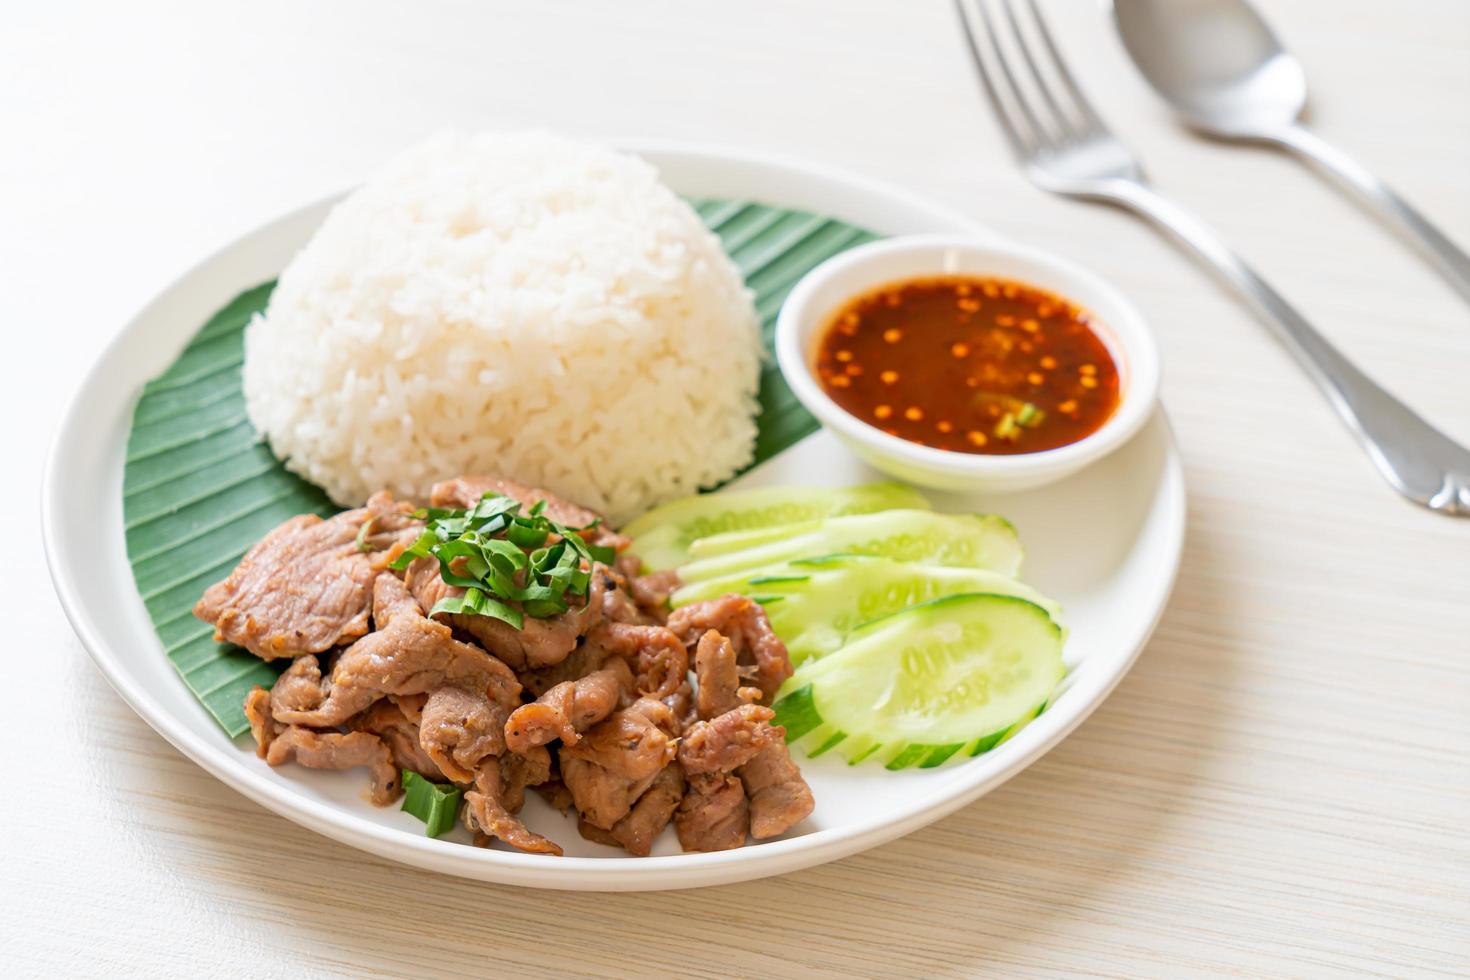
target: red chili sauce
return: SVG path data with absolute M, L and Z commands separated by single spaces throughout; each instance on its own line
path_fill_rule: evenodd
M 847 412 L 891 435 L 933 448 L 970 453 L 1009 455 L 1047 450 L 1075 443 L 1098 429 L 1115 412 L 1120 396 L 1119 371 L 1107 347 L 1091 327 L 1088 313 L 1054 294 L 1017 282 L 996 278 L 938 277 L 897 282 L 857 297 L 838 310 L 820 336 L 814 369 L 824 391 Z

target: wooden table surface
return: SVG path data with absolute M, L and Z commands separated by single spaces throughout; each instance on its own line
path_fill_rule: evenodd
M 1464 972 L 1470 962 L 1470 524 L 1415 509 L 1388 491 L 1296 368 L 1239 305 L 1152 231 L 1119 212 L 1051 199 L 1027 185 L 1006 157 L 943 2 L 548 3 L 232 2 L 14 5 L 0 34 L 0 290 L 9 372 L 1 391 L 11 472 L 1 498 L 20 535 L 3 572 L 9 635 L 0 915 L 0 973 L 47 976 L 585 975 L 1425 975 Z M 126 318 L 198 257 L 279 212 L 351 183 L 400 146 L 445 125 L 701 140 L 799 156 L 906 185 L 1097 270 L 1130 294 L 1153 322 L 1167 356 L 1164 396 L 1182 447 L 1191 497 L 1187 545 L 1177 590 L 1155 636 L 1117 692 L 1068 740 L 1004 787 L 932 827 L 862 855 L 777 879 L 684 893 L 605 895 L 524 891 L 435 876 L 372 858 L 289 823 L 229 790 L 171 748 L 114 695 L 67 626 L 44 573 L 35 514 L 39 470 L 59 412 L 90 360 Z M 1354 357 L 1450 434 L 1470 443 L 1470 308 L 1398 242 L 1297 163 L 1269 151 L 1206 144 L 1177 130 L 1131 69 L 1096 4 L 1046 0 L 1064 45 L 1106 116 L 1140 149 L 1159 186 L 1204 214 Z M 1264 6 L 1309 69 L 1316 123 L 1470 246 L 1470 6 L 1462 0 L 1273 0 Z

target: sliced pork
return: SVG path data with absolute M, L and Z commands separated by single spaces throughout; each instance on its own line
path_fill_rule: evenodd
M 814 797 L 784 743 L 776 742 L 761 750 L 736 771 L 749 801 L 751 835 L 757 839 L 765 839 L 781 835 L 808 816 L 814 808 Z
M 366 732 L 377 735 L 388 746 L 396 766 L 417 773 L 433 781 L 446 781 L 446 777 L 434 760 L 424 749 L 420 741 L 418 714 L 411 718 L 395 700 L 384 699 L 377 702 L 365 711 L 347 721 L 348 730 Z
M 320 732 L 298 726 L 288 726 L 272 740 L 266 755 L 267 764 L 277 766 L 292 762 L 311 768 L 326 769 L 347 769 L 367 765 L 371 774 L 371 798 L 374 804 L 384 806 L 393 802 L 400 794 L 399 771 L 389 749 L 379 737 L 366 732 Z
M 625 661 L 613 658 L 602 668 L 573 681 L 562 681 L 540 696 L 536 701 L 516 708 L 505 725 L 505 742 L 512 751 L 521 754 L 559 738 L 564 745 L 574 745 L 581 737 L 580 733 L 606 718 L 633 690 L 634 678 Z
M 296 712 L 310 712 L 319 709 L 326 696 L 324 680 L 317 655 L 307 654 L 294 659 L 285 671 L 280 675 L 270 691 L 273 710 Z
M 587 731 L 575 745 L 562 747 L 559 754 L 561 777 L 571 794 L 575 806 L 590 825 L 609 830 L 625 816 L 662 769 L 676 758 L 675 740 L 668 732 L 675 726 L 667 707 L 656 701 L 641 699 L 628 708 L 619 711 Z
M 371 798 L 375 805 L 383 806 L 393 802 L 400 794 L 399 769 L 388 746 L 376 735 L 367 731 L 339 732 L 322 732 L 295 725 L 283 725 L 272 718 L 270 693 L 257 685 L 247 696 L 244 707 L 257 745 L 257 755 L 274 767 L 294 762 L 309 768 L 339 770 L 364 766 L 370 768 Z
M 609 573 L 609 587 L 605 617 L 616 621 L 648 625 L 663 625 L 669 614 L 669 598 L 681 583 L 676 572 L 672 570 L 640 574 L 641 560 L 635 555 L 624 553 L 618 557 Z
M 734 709 L 745 703 L 760 700 L 760 689 L 741 686 L 735 649 L 729 640 L 717 631 L 707 630 L 696 645 L 695 668 L 698 686 L 694 705 L 700 719 L 709 720 Z
M 762 701 L 769 703 L 781 685 L 794 672 L 784 642 L 774 634 L 764 610 L 751 599 L 732 593 L 715 599 L 695 603 L 673 610 L 666 625 L 688 646 L 694 646 L 708 630 L 715 630 L 730 640 L 736 652 L 743 677 L 748 677 L 762 693 Z
M 784 738 L 785 728 L 768 724 L 775 714 L 772 710 L 761 705 L 743 704 L 708 721 L 702 720 L 696 722 L 686 730 L 678 748 L 679 761 L 689 775 L 731 771 L 748 762 L 764 748 L 780 742 Z
M 275 528 L 253 547 L 226 579 L 210 587 L 193 609 L 196 616 L 214 626 L 216 640 L 237 644 L 266 660 L 321 652 L 367 634 L 373 585 L 385 565 L 383 553 L 402 539 L 411 539 L 419 524 L 411 516 L 413 508 L 383 492 L 373 496 L 365 507 L 347 511 L 325 520 L 315 515 L 300 515 Z
M 681 583 L 676 572 L 671 570 L 640 575 L 635 575 L 629 579 L 629 589 L 634 601 L 641 610 L 662 622 L 667 619 L 669 599 L 673 592 L 678 589 Z
M 509 712 L 506 704 L 490 699 L 482 689 L 470 689 L 454 686 L 440 686 L 430 693 L 423 707 L 419 729 L 419 739 L 423 750 L 446 776 L 458 783 L 471 783 L 482 761 L 498 756 L 505 751 L 504 728 Z
M 782 740 L 772 740 L 734 770 L 744 787 L 749 803 L 750 834 L 758 840 L 779 836 L 810 814 L 814 806 L 814 797 Z M 698 680 L 698 714 L 708 721 L 733 711 L 743 704 L 759 698 L 759 689 L 740 687 L 733 646 L 718 632 L 710 630 L 700 639 L 696 652 L 696 672 Z
M 585 640 L 562 662 L 545 668 L 518 671 L 517 676 L 527 693 L 534 697 L 539 697 L 560 684 L 576 680 L 603 667 L 611 655 L 609 651 Z
M 647 856 L 651 851 L 653 844 L 673 817 L 684 795 L 686 782 L 682 770 L 677 763 L 671 763 L 662 770 L 626 815 L 609 830 L 596 827 L 583 818 L 579 820 L 579 830 L 588 840 L 621 847 L 636 856 Z
M 676 834 L 684 851 L 714 851 L 743 847 L 747 837 L 749 824 L 749 807 L 744 789 L 737 778 L 721 773 L 689 775 L 687 791 L 674 816 Z
M 639 606 L 630 593 L 627 580 L 619 574 L 605 571 L 603 575 L 603 604 L 602 617 L 604 621 L 615 622 L 637 625 L 661 625 L 662 618 L 651 616 Z
M 518 704 L 520 685 L 506 665 L 478 648 L 454 639 L 449 627 L 425 618 L 401 581 L 387 573 L 375 583 L 375 603 L 382 628 L 349 646 L 336 660 L 329 676 L 320 680 L 318 688 L 321 697 L 313 707 L 302 709 L 284 703 L 272 706 L 276 721 L 313 727 L 336 727 L 386 695 L 428 694 L 444 687 L 455 687 L 509 707 Z M 281 677 L 296 688 L 303 679 L 289 671 Z
M 665 627 L 611 622 L 605 622 L 587 636 L 586 645 L 600 651 L 606 656 L 615 656 L 625 659 L 634 670 L 639 694 L 655 698 L 664 698 L 674 693 L 687 678 L 689 662 L 686 648 L 678 636 Z
M 497 765 L 483 766 L 477 775 L 473 788 L 464 794 L 465 806 L 462 819 L 467 829 L 476 834 L 474 841 L 477 846 L 488 846 L 491 838 L 498 839 L 522 851 L 560 856 L 563 852 L 558 845 L 531 831 L 506 808 L 502 798 L 503 786 L 501 768 Z
M 250 726 L 258 758 L 265 758 L 271 741 L 276 734 L 277 726 L 271 714 L 271 693 L 260 686 L 255 686 L 247 695 L 244 701 L 243 709 Z

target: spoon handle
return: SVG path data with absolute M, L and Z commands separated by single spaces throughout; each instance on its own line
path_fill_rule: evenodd
M 1345 153 L 1302 125 L 1293 125 L 1262 135 L 1271 142 L 1296 152 L 1315 164 L 1386 221 L 1425 254 L 1449 282 L 1470 300 L 1470 256 L 1446 236 L 1421 213 L 1379 179 Z
M 1129 208 L 1151 220 L 1189 249 L 1250 305 L 1322 391 L 1339 416 L 1359 441 L 1382 476 L 1405 497 L 1441 513 L 1470 517 L 1470 451 L 1445 436 L 1357 368 L 1223 241 L 1203 220 L 1161 195 L 1146 184 L 1132 180 L 1116 180 L 1099 197 Z

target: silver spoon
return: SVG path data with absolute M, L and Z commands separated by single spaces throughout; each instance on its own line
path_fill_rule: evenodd
M 1347 155 L 1321 139 L 1298 120 L 1308 98 L 1304 68 L 1290 54 L 1248 0 L 1113 0 L 1114 20 L 1128 53 L 1152 88 L 1176 110 L 1188 126 L 1205 135 L 1224 140 L 1268 143 L 1294 151 L 1311 161 L 1423 251 L 1453 286 L 1470 300 L 1470 257 L 1400 196 Z

